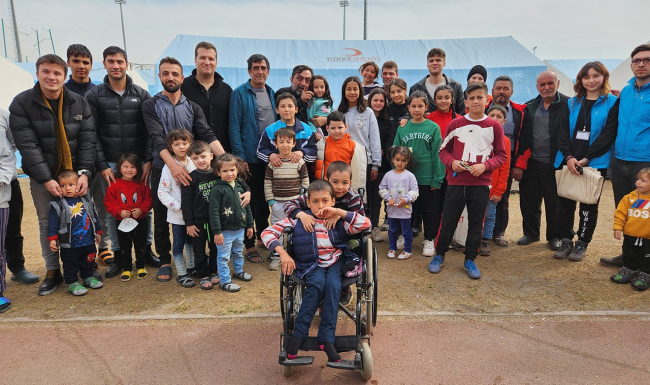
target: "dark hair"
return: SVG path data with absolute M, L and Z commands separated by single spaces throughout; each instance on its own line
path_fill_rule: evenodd
M 329 107 L 332 108 L 333 106 L 333 100 L 331 96 L 329 84 L 327 80 L 324 76 L 320 75 L 314 75 L 309 85 L 308 90 L 312 92 L 313 92 L 313 85 L 315 80 L 321 80 L 324 82 L 325 86 L 325 91 L 323 95 L 323 99 L 324 99 L 328 102 L 324 103 Z M 313 98 L 309 100 L 308 105 L 312 105 L 314 98 Z
M 128 61 L 127 54 L 125 50 L 119 47 L 115 46 L 108 46 L 103 52 L 103 59 L 105 60 L 107 56 L 121 54 L 128 63 Z
M 480 89 L 481 91 L 482 89 L 486 96 L 488 93 L 488 89 L 486 84 L 482 82 L 478 82 L 476 83 L 472 83 L 468 85 L 465 91 L 465 94 L 466 98 L 469 94 L 469 93 Z
M 408 147 L 402 146 L 394 146 L 389 149 L 390 160 L 392 161 L 396 155 L 400 155 L 404 156 L 408 164 L 409 163 L 410 163 L 411 156 L 411 152 Z
M 60 180 L 65 178 L 76 177 L 78 180 L 78 173 L 73 170 L 66 169 L 58 173 L 56 177 L 57 182 L 60 182 Z M 74 56 L 78 56 L 80 55 L 76 55 Z
M 274 135 L 274 140 L 277 141 L 280 137 L 293 139 L 291 140 L 295 141 L 296 136 L 294 130 L 291 129 L 287 127 L 284 127 L 277 130 Z
M 445 51 L 439 48 L 434 48 L 430 50 L 427 55 L 427 59 L 432 57 L 439 56 L 444 60 L 446 60 L 446 56 Z
M 407 92 L 408 92 L 408 89 L 407 84 L 403 79 L 399 78 L 394 78 L 389 84 L 388 90 L 390 91 L 393 86 L 395 86 Z
M 162 64 L 169 64 L 178 65 L 181 69 L 181 73 L 182 71 L 182 64 L 176 59 L 172 57 L 169 56 L 162 58 L 159 64 L 159 69 Z
M 368 67 L 372 66 L 375 71 L 377 77 L 380 74 L 378 65 L 373 61 L 369 61 L 367 62 L 366 62 L 359 67 L 359 71 L 360 73 Z
M 339 111 L 333 111 L 328 115 L 327 120 L 327 126 L 329 126 L 331 122 L 342 122 L 346 124 L 345 114 Z
M 334 161 L 328 166 L 326 174 L 327 178 L 329 179 L 332 174 L 336 172 L 348 172 L 350 175 L 350 179 L 352 179 L 352 170 L 351 165 L 343 161 Z
M 92 55 L 90 51 L 85 45 L 79 44 L 71 44 L 67 49 L 67 58 L 68 60 L 73 57 L 77 56 L 82 57 L 88 57 L 92 64 Z
M 306 70 L 310 71 L 313 77 L 313 69 L 310 67 L 306 65 L 298 65 L 293 68 L 291 77 L 293 78 L 296 75 Z
M 281 100 L 287 99 L 291 99 L 293 102 L 295 107 L 296 105 L 297 107 L 297 100 L 295 97 L 295 96 L 288 92 L 284 92 L 281 94 L 276 96 L 276 106 L 278 106 Z
M 214 169 L 216 173 L 220 173 L 221 169 L 222 166 L 226 164 L 234 163 L 237 168 L 237 169 L 239 173 L 239 166 L 241 162 L 241 158 L 229 153 L 225 153 L 223 154 L 217 158 L 213 168 Z
M 367 106 L 366 101 L 363 96 L 363 87 L 361 82 L 359 78 L 355 76 L 350 76 L 343 81 L 342 88 L 342 96 L 341 101 L 337 110 L 346 113 L 351 109 L 345 96 L 345 91 L 347 84 L 351 82 L 355 82 L 359 89 L 359 99 L 358 97 L 356 108 L 358 112 L 362 113 L 366 110 Z
M 501 105 L 496 104 L 492 104 L 488 109 L 486 114 L 489 115 L 490 112 L 494 110 L 497 110 L 502 113 L 504 118 L 508 117 L 507 116 L 507 111 L 505 107 Z
M 634 49 L 631 54 L 631 58 L 635 58 L 633 57 L 640 52 L 646 51 L 650 51 L 650 44 L 641 44 Z
M 396 72 L 398 72 L 398 67 L 396 62 L 392 61 L 389 60 L 389 61 L 384 62 L 382 66 L 382 73 L 385 68 L 391 68 L 395 69 Z
M 47 54 L 38 58 L 36 62 L 36 67 L 37 73 L 41 64 L 55 64 L 59 65 L 63 68 L 64 76 L 67 76 L 67 71 L 68 67 L 66 62 L 60 57 L 58 55 L 52 54 Z
M 189 156 L 193 155 L 197 155 L 207 151 L 209 152 L 211 151 L 209 145 L 206 141 L 200 140 L 196 140 L 189 146 L 188 150 L 188 154 Z
M 513 81 L 510 77 L 505 75 L 501 75 L 496 78 L 493 83 L 493 88 L 497 81 L 507 81 L 510 83 L 510 87 L 513 88 Z
M 371 109 L 372 109 L 372 98 L 378 94 L 384 97 L 385 104 L 381 111 L 380 110 L 377 117 L 386 121 L 390 120 L 389 119 L 388 106 L 388 97 L 386 93 L 383 89 L 384 88 L 375 88 L 369 93 L 368 98 L 368 103 Z
M 129 163 L 136 167 L 137 173 L 133 180 L 140 181 L 142 174 L 143 170 L 142 169 L 142 165 L 141 158 L 137 155 L 133 153 L 125 153 L 120 156 L 116 164 L 115 169 L 115 178 L 122 178 L 123 176 L 121 172 L 121 165 L 125 162 Z
M 310 197 L 312 193 L 324 191 L 328 192 L 330 195 L 330 197 L 334 197 L 334 190 L 332 186 L 328 181 L 320 179 L 316 179 L 309 184 L 307 191 L 308 197 Z
M 198 56 L 198 50 L 199 48 L 203 48 L 207 50 L 210 49 L 214 50 L 215 52 L 215 59 L 217 55 L 217 50 L 215 46 L 212 44 L 208 42 L 202 41 L 197 44 L 195 48 L 195 60 Z
M 426 107 L 427 106 L 428 108 L 428 98 L 426 94 L 422 91 L 414 91 L 409 97 L 407 103 L 409 106 L 413 100 L 416 99 L 422 99 Z
M 267 70 L 270 70 L 270 65 L 268 60 L 264 55 L 258 54 L 252 54 L 247 60 L 248 70 L 249 72 L 252 68 L 252 64 L 264 61 L 267 67 Z
M 187 142 L 191 144 L 193 141 L 193 135 L 188 130 L 184 129 L 174 129 L 168 133 L 166 137 L 166 143 L 169 148 L 169 151 L 173 153 L 171 148 L 173 143 L 178 140 L 182 140 Z
M 574 91 L 576 92 L 576 96 L 579 98 L 586 96 L 587 91 L 584 87 L 582 83 L 582 79 L 588 76 L 589 69 L 594 69 L 595 71 L 603 76 L 603 82 L 601 86 L 600 93 L 603 95 L 608 95 L 611 89 L 609 82 L 609 72 L 602 62 L 598 61 L 593 61 L 585 64 L 578 72 L 574 86 Z
M 433 98 L 435 107 L 435 103 L 436 97 L 439 91 L 447 91 L 450 93 L 451 97 L 451 101 L 450 110 L 452 113 L 452 120 L 457 118 L 455 117 L 457 117 L 456 113 L 454 109 L 454 92 L 453 88 L 449 85 L 443 84 L 445 85 L 438 86 L 434 92 Z M 437 105 L 436 108 L 437 110 Z

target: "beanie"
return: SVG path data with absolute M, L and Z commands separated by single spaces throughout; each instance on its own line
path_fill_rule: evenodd
M 467 77 L 467 81 L 469 81 L 471 77 L 475 74 L 479 74 L 483 76 L 484 80 L 484 82 L 487 82 L 487 71 L 485 67 L 481 65 L 475 65 L 470 71 Z

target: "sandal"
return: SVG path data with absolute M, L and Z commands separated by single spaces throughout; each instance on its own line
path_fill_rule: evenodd
M 263 260 L 260 254 L 257 250 L 255 250 L 253 251 L 247 252 L 246 257 L 249 262 L 254 263 L 263 263 Z
M 240 287 L 236 284 L 232 282 L 229 282 L 229 283 L 221 285 L 220 284 L 221 289 L 227 292 L 231 292 L 231 293 L 240 291 Z
M 218 275 L 216 274 L 210 274 L 209 278 L 213 286 L 219 285 L 220 283 L 220 279 Z
M 124 271 L 121 276 L 121 281 L 125 282 L 131 280 L 132 276 L 132 272 L 130 271 Z
M 140 279 L 144 278 L 148 276 L 148 273 L 146 269 L 144 268 L 137 270 L 137 278 Z
M 187 275 L 177 276 L 176 280 L 179 285 L 185 288 L 191 288 L 195 286 L 196 285 L 194 281 L 186 274 Z
M 213 287 L 213 285 L 209 278 L 210 277 L 208 277 L 200 279 L 199 284 L 200 288 L 204 290 L 211 290 Z
M 156 279 L 157 281 L 162 282 L 167 282 L 171 280 L 172 269 L 171 265 L 167 265 L 167 266 L 160 267 L 157 272 Z M 161 278 L 161 276 L 163 276 L 166 275 L 170 277 L 165 279 Z
M 502 247 L 507 247 L 508 245 L 508 241 L 502 236 L 498 236 L 500 237 L 493 237 L 493 239 L 492 239 L 495 245 Z
M 100 263 L 104 266 L 108 266 L 112 264 L 114 260 L 113 255 L 111 252 L 106 249 L 101 249 L 103 250 L 100 250 L 97 256 L 98 259 Z
M 248 282 L 252 280 L 252 275 L 246 272 L 242 271 L 243 272 L 233 274 L 232 277 L 239 280 L 243 281 Z

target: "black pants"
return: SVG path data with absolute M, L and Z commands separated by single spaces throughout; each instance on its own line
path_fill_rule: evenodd
M 419 193 L 418 199 L 413 203 L 414 207 L 413 211 L 417 211 L 416 217 L 420 217 L 423 223 L 424 235 L 424 240 L 433 240 L 438 236 L 441 220 L 443 206 L 440 205 L 440 196 L 442 193 L 440 189 L 435 190 L 431 190 L 431 186 L 423 185 L 418 185 Z M 418 226 L 412 224 L 413 228 Z
M 60 248 L 60 256 L 63 268 L 63 277 L 67 285 L 79 281 L 79 274 L 83 280 L 92 276 L 93 268 L 97 250 L 95 244 L 77 248 Z
M 267 165 L 264 163 L 248 163 L 249 169 L 251 175 L 248 183 L 251 189 L 251 202 L 250 202 L 252 213 L 254 219 L 256 231 L 256 239 L 260 239 L 261 232 L 266 229 L 269 225 L 268 219 L 270 214 L 269 207 L 265 199 L 264 188 L 264 180 Z M 250 248 L 255 246 L 255 237 L 250 239 L 244 238 L 244 244 L 245 248 Z
M 495 221 L 495 225 L 493 231 L 493 237 L 503 237 L 507 228 L 509 221 L 509 198 L 512 185 L 512 178 L 509 177 L 506 190 L 503 194 L 501 200 L 497 204 Z
M 145 259 L 147 248 L 147 244 L 148 226 L 146 216 L 143 219 L 137 220 L 138 226 L 128 233 L 118 230 L 117 231 L 118 240 L 120 245 L 120 255 L 121 267 L 126 271 L 133 271 L 132 254 L 132 247 L 135 251 L 136 261 L 136 268 L 141 269 L 145 267 Z M 119 227 L 121 221 L 116 221 L 116 227 Z
M 574 234 L 578 234 L 578 240 L 588 243 L 590 243 L 596 228 L 598 217 L 598 209 L 599 201 L 595 204 L 591 204 L 579 203 L 579 226 L 577 232 L 572 231 L 575 217 L 576 203 L 578 202 L 558 196 L 558 211 L 557 222 L 558 234 L 560 239 L 564 238 L 573 239 Z M 606 169 L 598 169 L 604 177 L 607 171 Z
M 7 267 L 13 274 L 24 269 L 25 259 L 23 252 L 23 237 L 21 233 L 21 227 L 23 212 L 23 197 L 18 179 L 11 181 L 11 199 L 9 202 L 9 215 L 5 242 Z
M 154 238 L 156 251 L 159 256 L 161 265 L 171 264 L 171 247 L 169 225 L 167 221 L 167 208 L 159 199 L 157 193 L 158 187 L 160 182 L 162 169 L 154 167 L 151 168 L 151 186 L 152 204 L 154 215 L 153 219 L 154 229 Z M 121 242 L 119 246 L 123 249 Z
M 379 171 L 378 176 L 373 182 L 369 180 L 370 176 L 368 174 L 368 196 L 367 201 L 369 202 L 370 210 L 371 228 L 378 227 L 379 223 L 379 219 L 381 211 L 381 204 L 383 200 L 379 194 L 379 186 L 383 178 L 386 173 L 385 171 Z
M 624 266 L 632 270 L 638 270 L 650 274 L 650 239 L 639 238 L 626 235 L 624 235 L 623 248 L 623 260 Z
M 545 205 L 546 223 L 546 240 L 560 239 L 557 229 L 558 197 L 555 176 L 555 169 L 552 164 L 546 164 L 532 159 L 531 158 L 520 182 L 520 205 L 522 217 L 524 235 L 531 237 L 540 237 L 541 215 L 541 205 L 543 200 Z
M 209 231 L 208 224 L 197 225 L 200 234 L 196 237 L 192 237 L 192 242 L 195 261 L 196 275 L 202 278 L 207 277 L 211 274 L 217 274 L 217 248 L 213 240 L 211 232 Z M 205 248 L 206 242 L 208 244 L 210 255 L 206 255 Z
M 637 179 L 637 175 L 640 170 L 644 168 L 650 167 L 650 162 L 642 162 L 624 161 L 614 158 L 612 161 L 610 168 L 610 173 L 614 197 L 614 203 L 616 207 L 623 197 L 636 189 L 635 183 Z
M 447 252 L 465 205 L 467 205 L 468 215 L 468 232 L 466 241 L 465 260 L 474 260 L 478 254 L 478 250 L 480 246 L 484 219 L 489 198 L 489 186 L 463 186 L 449 185 L 447 189 L 442 216 L 442 226 L 436 244 L 436 253 L 442 256 Z

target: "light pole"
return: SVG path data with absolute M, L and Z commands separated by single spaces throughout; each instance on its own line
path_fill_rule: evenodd
M 532 50 L 535 56 L 536 56 L 536 52 L 537 46 L 536 46 L 532 48 Z
M 115 3 L 120 5 L 120 10 L 122 29 L 124 46 L 124 50 L 127 51 L 126 44 L 125 32 L 124 25 L 123 17 L 122 6 L 124 4 L 126 4 L 126 0 L 115 0 Z
M 346 38 L 345 36 L 346 24 L 346 7 L 350 6 L 349 5 L 349 1 L 347 0 L 341 0 L 340 2 L 339 0 L 340 6 L 344 9 L 343 18 L 343 40 L 347 39 Z

